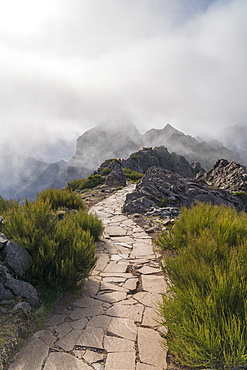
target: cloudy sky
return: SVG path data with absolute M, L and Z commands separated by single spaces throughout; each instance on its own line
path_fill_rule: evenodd
M 31 0 L 0 0 L 0 123 L 1 127 L 0 148 L 9 145 L 25 152 L 39 150 L 41 158 L 46 148 L 45 142 L 51 144 L 60 138 L 60 147 L 66 148 L 65 140 L 72 141 L 86 130 L 99 123 L 124 117 L 132 120 L 141 132 L 153 127 L 162 128 L 167 122 L 187 134 L 195 135 L 205 132 L 212 134 L 219 129 L 238 123 L 247 124 L 247 71 L 247 0 Z

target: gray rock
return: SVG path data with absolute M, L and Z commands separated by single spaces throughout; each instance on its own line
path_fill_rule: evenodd
M 30 304 L 27 302 L 19 302 L 14 306 L 13 311 L 19 311 L 17 310 L 28 312 L 26 313 L 31 313 L 31 309 L 32 311 Z
M 5 288 L 3 284 L 0 281 L 0 302 L 6 300 L 12 299 L 14 297 L 10 290 Z
M 6 280 L 5 285 L 6 288 L 10 289 L 13 294 L 25 298 L 27 301 L 31 306 L 31 307 L 35 308 L 39 307 L 40 303 L 38 297 L 36 289 L 29 283 L 27 282 L 14 279 L 11 275 L 9 275 Z
M 32 263 L 32 259 L 30 255 L 26 249 L 22 247 L 16 245 L 8 241 L 5 247 L 4 248 L 5 260 L 7 265 L 13 272 L 17 277 L 22 277 L 25 272 L 29 269 Z

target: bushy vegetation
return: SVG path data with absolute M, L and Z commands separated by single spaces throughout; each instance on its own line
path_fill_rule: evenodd
M 49 202 L 53 210 L 57 210 L 62 208 L 73 209 L 77 209 L 75 210 L 82 209 L 86 210 L 86 206 L 85 204 L 82 200 L 80 195 L 78 193 L 69 191 L 68 189 L 59 189 L 51 188 L 42 191 L 38 194 L 36 199 L 37 199 L 41 200 L 45 202 Z
M 145 175 L 138 172 L 125 168 L 123 168 L 123 171 L 126 176 L 126 179 L 133 182 L 137 182 Z
M 106 176 L 112 172 L 112 168 L 107 167 L 103 168 L 100 172 L 101 176 Z
M 77 191 L 94 188 L 95 187 L 104 183 L 104 180 L 101 175 L 90 175 L 89 177 L 84 179 L 74 180 L 71 182 L 67 183 L 67 185 L 66 189 L 70 191 Z
M 13 207 L 18 204 L 18 202 L 14 200 L 12 200 L 4 199 L 1 195 L 0 198 L 0 215 L 2 216 L 12 207 Z
M 16 205 L 10 208 L 6 215 L 6 221 L 3 226 L 3 231 L 8 238 L 13 239 L 16 244 L 28 249 L 33 259 L 33 264 L 26 277 L 31 282 L 38 285 L 42 288 L 50 288 L 63 291 L 77 287 L 79 282 L 88 276 L 89 272 L 93 267 L 96 261 L 95 252 L 95 240 L 98 240 L 103 231 L 103 227 L 101 222 L 96 216 L 90 215 L 81 209 L 75 212 L 66 213 L 63 219 L 59 221 L 57 215 L 54 211 L 55 206 L 48 196 L 48 191 L 39 195 L 34 203 L 27 200 L 23 206 Z M 58 207 L 68 206 L 68 198 L 65 197 L 63 202 Z M 73 204 L 74 194 L 71 194 L 71 205 Z M 54 195 L 53 190 L 50 194 Z
M 169 329 L 166 337 L 168 347 L 182 363 L 191 366 L 201 366 L 216 369 L 231 369 L 235 366 L 247 366 L 247 275 L 246 271 L 247 259 L 247 215 L 243 213 L 237 213 L 234 209 L 222 206 L 215 206 L 208 204 L 199 204 L 189 209 L 184 208 L 180 218 L 176 222 L 169 235 L 159 238 L 159 244 L 165 248 L 173 246 L 175 252 L 173 256 L 165 259 L 163 269 L 170 283 L 172 295 L 163 297 L 163 302 L 160 309 L 161 314 L 164 319 L 164 325 Z

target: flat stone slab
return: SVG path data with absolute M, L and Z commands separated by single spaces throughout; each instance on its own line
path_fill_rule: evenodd
M 166 282 L 163 276 L 147 275 L 142 275 L 142 282 L 143 288 L 145 291 L 149 291 L 153 293 L 164 293 L 166 292 L 168 287 Z
M 138 327 L 138 342 L 139 354 L 141 362 L 154 366 L 163 368 L 167 368 L 166 358 L 167 352 L 162 346 L 162 339 L 158 332 L 151 329 L 147 328 Z
M 115 353 L 109 353 L 107 356 L 105 367 L 106 370 L 135 370 L 135 353 L 133 352 L 124 352 L 122 353 L 119 352 Z
M 34 339 L 25 347 L 23 349 L 15 358 L 15 362 L 14 363 L 10 365 L 9 370 L 33 370 L 33 369 L 37 370 L 41 370 L 45 359 L 48 355 L 49 351 L 49 347 L 43 343 L 43 341 L 39 339 Z
M 128 236 L 120 236 L 118 237 L 111 237 L 111 239 L 113 243 L 114 244 L 119 242 L 120 243 L 134 243 L 134 239 L 132 237 Z
M 105 233 L 110 236 L 116 237 L 117 236 L 122 236 L 126 235 L 126 229 L 125 229 L 120 226 L 107 226 L 105 229 Z
M 135 348 L 134 343 L 133 341 L 121 338 L 110 336 L 105 336 L 104 343 L 104 347 L 108 353 L 113 352 L 135 352 Z
M 80 346 L 87 347 L 89 347 L 103 349 L 103 342 L 104 332 L 102 328 L 97 328 L 88 325 L 77 341 L 76 344 Z
M 126 299 L 127 293 L 123 292 L 112 292 L 110 293 L 98 294 L 97 297 L 99 299 L 103 301 L 104 301 L 108 302 L 113 303 Z M 99 314 L 103 313 L 104 312 L 100 312 Z M 94 316 L 93 314 L 92 316 Z
M 100 306 L 95 306 L 83 308 L 77 308 L 73 310 L 70 314 L 70 318 L 73 320 L 77 320 L 82 318 L 85 317 L 91 317 L 97 315 L 103 314 L 104 312 L 102 305 Z
M 128 268 L 128 264 L 127 262 L 115 261 L 110 261 L 108 265 L 106 267 L 104 271 L 104 272 L 113 273 L 122 273 L 126 272 L 127 266 Z
M 162 302 L 162 298 L 161 294 L 149 292 L 139 292 L 133 295 L 134 300 L 135 299 L 139 302 L 146 306 L 148 306 L 154 308 L 158 307 L 159 302 Z
M 124 248 L 131 249 L 132 249 L 132 245 L 130 244 L 118 242 L 114 243 L 114 245 L 118 246 L 116 247 L 120 246 Z
M 70 369 L 77 370 L 92 370 L 92 368 L 90 367 L 85 363 L 81 360 L 71 355 L 66 353 L 56 352 L 51 352 L 45 364 L 44 370 L 66 370 Z M 37 368 L 33 367 L 31 368 L 37 370 L 35 369 Z
M 158 314 L 156 310 L 150 307 L 146 307 L 144 313 L 142 324 L 144 326 L 155 327 L 159 325 L 159 320 L 161 320 L 161 319 Z
M 102 361 L 104 357 L 103 354 L 95 352 L 92 350 L 86 350 L 85 355 L 84 353 L 83 357 L 88 363 L 93 364 L 97 362 Z
M 70 321 L 70 324 L 73 329 L 77 330 L 81 330 L 85 328 L 88 322 L 88 319 L 83 317 L 82 319 L 76 320 L 74 321 Z
M 94 297 L 98 291 L 100 287 L 100 280 L 98 278 L 94 277 L 89 277 L 86 281 L 84 286 L 83 289 L 84 294 L 87 294 L 91 296 L 92 297 Z
M 128 319 L 124 318 L 112 317 L 112 318 L 108 327 L 108 332 L 127 339 L 135 341 L 137 333 L 137 328 L 133 320 Z
M 97 253 L 97 258 L 98 258 L 94 269 L 98 271 L 102 271 L 104 270 L 106 266 L 109 261 L 109 257 L 108 253 L 99 252 L 101 253 Z
M 98 315 L 100 316 L 95 316 L 89 321 L 88 326 L 96 328 L 101 328 L 105 331 L 107 331 L 108 328 L 112 319 L 110 316 L 104 315 Z
M 56 327 L 55 329 L 57 337 L 60 339 L 61 339 L 70 332 L 71 332 L 73 328 L 72 327 L 69 322 L 67 322 L 62 324 L 61 324 L 57 326 Z
M 131 291 L 135 290 L 137 285 L 138 279 L 134 277 L 129 279 L 122 285 L 122 287 Z
M 82 333 L 82 330 L 73 330 L 70 332 L 57 342 L 56 341 L 56 346 L 60 347 L 61 348 L 65 351 L 72 351 L 74 347 L 77 343 L 78 338 L 79 338 Z
M 108 290 L 113 291 L 123 292 L 127 293 L 128 291 L 129 290 L 125 288 L 120 286 L 120 285 L 109 283 L 107 283 L 103 281 L 101 284 L 101 289 L 99 290 L 103 291 L 107 291 L 105 290 L 110 291 Z
M 41 339 L 44 343 L 45 344 L 50 347 L 53 346 L 53 345 L 57 339 L 52 333 L 50 330 L 41 330 L 34 334 L 33 338 Z
M 154 268 L 149 266 L 143 266 L 142 268 L 138 269 L 138 273 L 139 271 L 142 274 L 146 274 L 144 275 L 148 274 L 146 275 L 151 274 L 160 273 L 161 271 L 162 270 L 158 268 Z
M 100 300 L 94 298 L 90 298 L 84 297 L 76 300 L 73 304 L 75 306 L 81 307 L 83 308 L 95 306 L 99 306 L 103 304 L 102 303 Z
M 133 248 L 131 254 L 131 258 L 135 257 L 151 255 L 153 254 L 153 249 L 152 244 L 143 243 L 141 242 L 137 242 L 139 243 L 134 243 Z
M 136 322 L 141 322 L 142 320 L 142 316 L 144 308 L 143 305 L 138 305 L 118 304 L 114 304 L 113 306 L 106 310 L 106 314 L 110 316 L 126 318 L 128 318 Z

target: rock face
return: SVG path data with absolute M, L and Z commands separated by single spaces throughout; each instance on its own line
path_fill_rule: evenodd
M 169 153 L 167 149 L 163 146 L 152 149 L 153 148 L 144 148 L 141 150 L 130 155 L 130 157 L 126 160 L 122 161 L 122 166 L 124 167 L 144 174 L 151 167 L 160 167 L 180 174 L 184 176 L 193 178 L 199 171 L 204 171 L 199 164 L 193 168 L 186 159 L 182 156 L 175 153 Z
M 136 189 L 133 193 L 127 195 L 123 210 L 124 212 L 129 214 L 138 213 L 146 213 L 146 212 L 164 205 L 174 207 L 189 206 L 197 202 L 209 202 L 216 205 L 224 204 L 230 206 L 236 207 L 238 209 L 245 209 L 244 205 L 238 197 L 233 196 L 225 190 L 218 189 L 213 189 L 203 182 L 198 180 L 184 177 L 179 174 L 161 168 L 151 167 L 146 173 L 140 182 L 137 184 Z
M 240 164 L 235 162 L 229 162 L 224 159 L 222 159 L 217 161 L 217 162 L 211 170 L 202 174 L 197 175 L 197 179 L 203 181 L 209 185 L 215 186 L 221 189 L 224 189 L 232 193 L 236 191 L 240 191 L 247 192 L 247 175 L 246 168 Z

